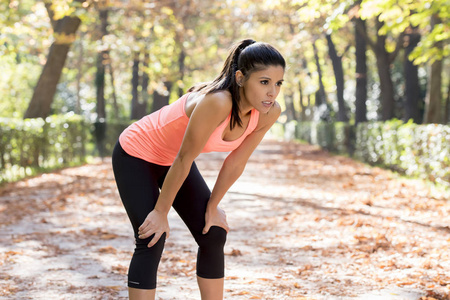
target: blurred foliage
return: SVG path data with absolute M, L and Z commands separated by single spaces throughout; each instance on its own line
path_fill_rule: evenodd
M 288 63 L 283 90 L 293 96 L 295 109 L 301 111 L 299 86 L 302 85 L 303 103 L 310 100 L 306 115 L 308 120 L 314 120 L 314 95 L 318 88 L 318 72 L 311 43 L 316 43 L 323 74 L 323 81 L 330 105 L 336 112 L 335 81 L 324 35 L 332 34 L 338 54 L 342 56 L 345 78 L 345 96 L 348 107 L 354 112 L 355 65 L 354 52 L 354 30 L 351 20 L 357 13 L 366 19 L 368 28 L 373 34 L 375 17 L 379 15 L 384 24 L 380 32 L 387 35 L 387 48 L 395 45 L 395 38 L 410 26 L 418 26 L 422 39 L 411 56 L 420 67 L 421 86 L 426 87 L 427 67 L 433 60 L 449 57 L 449 20 L 450 8 L 446 0 L 376 0 L 362 0 L 360 8 L 356 9 L 357 1 L 320 0 L 316 1 L 297 0 L 227 1 L 196 0 L 160 1 L 47 0 L 43 1 L 20 0 L 6 1 L 0 0 L 0 116 L 14 121 L 2 121 L 2 171 L 4 166 L 23 168 L 56 166 L 61 152 L 68 151 L 59 139 L 68 139 L 54 132 L 50 124 L 53 120 L 19 121 L 30 100 L 54 37 L 47 8 L 51 6 L 56 18 L 76 14 L 82 21 L 76 40 L 70 50 L 52 107 L 52 114 L 65 114 L 75 110 L 77 100 L 81 105 L 81 112 L 86 140 L 91 144 L 97 143 L 96 155 L 110 153 L 121 130 L 129 124 L 133 53 L 149 53 L 150 61 L 148 67 L 140 66 L 140 74 L 146 72 L 149 76 L 148 93 L 164 89 L 162 82 L 169 80 L 185 90 L 196 83 L 213 79 L 219 71 L 230 45 L 239 39 L 250 38 L 271 43 L 282 52 Z M 413 175 L 424 168 L 415 163 L 417 155 L 424 154 L 424 160 L 430 159 L 430 176 L 442 177 L 437 163 L 432 163 L 429 155 L 435 155 L 442 162 L 442 152 L 417 150 L 418 140 L 440 146 L 437 132 L 433 138 L 428 136 L 434 127 L 417 129 L 414 125 L 395 121 L 385 124 L 369 123 L 364 130 L 342 123 L 290 123 L 282 133 L 287 137 L 296 135 L 333 151 L 365 153 L 365 161 L 395 166 Z M 89 125 L 95 119 L 96 91 L 94 86 L 97 52 L 108 49 L 115 82 L 114 87 L 110 83 L 111 74 L 107 74 L 105 92 L 107 116 L 106 124 Z M 377 121 L 380 95 L 379 82 L 375 75 L 376 63 L 373 53 L 368 50 L 368 119 Z M 402 115 L 404 91 L 403 57 L 398 55 L 391 71 L 395 80 L 398 116 Z M 101 37 L 97 16 L 100 9 L 109 9 L 108 35 Z M 186 55 L 184 77 L 181 81 L 178 59 L 182 49 Z M 120 115 L 113 119 L 112 92 L 117 96 Z M 443 71 L 442 90 L 445 96 L 450 73 Z M 430 21 L 432 15 L 438 16 L 441 23 L 431 28 Z M 43 141 L 38 124 L 43 121 L 42 129 L 50 136 Z M 38 152 L 38 143 L 45 143 L 46 152 Z M 448 69 L 449 60 L 444 58 L 444 70 Z M 284 108 L 283 91 L 279 99 Z M 172 102 L 178 94 L 171 92 Z M 13 127 L 7 131 L 5 126 L 10 123 Z M 405 149 L 397 148 L 397 144 L 404 145 Z M 281 131 L 281 126 L 276 125 L 276 130 Z M 16 130 L 17 126 L 28 129 Z M 440 41 L 442 48 L 435 46 Z
M 91 123 L 85 121 L 83 117 L 70 113 L 63 115 L 53 115 L 46 118 L 27 119 L 13 118 L 0 118 L 0 183 L 12 181 L 48 170 L 81 164 L 86 161 L 87 156 L 110 156 L 120 134 L 132 121 L 125 122 Z
M 420 43 L 410 55 L 410 59 L 413 59 L 418 64 L 440 60 L 450 55 L 450 44 L 447 42 L 442 49 L 437 48 L 435 43 L 450 40 L 450 6 L 448 0 L 417 0 L 413 1 L 409 0 L 363 0 L 361 6 L 361 17 L 368 19 L 378 16 L 384 24 L 380 31 L 381 34 L 386 35 L 390 33 L 398 35 L 408 30 L 411 26 L 420 28 L 425 33 L 423 38 Z M 438 18 L 441 22 L 432 28 L 430 26 L 430 20 L 433 15 Z
M 450 127 L 436 124 L 422 125 L 418 125 L 411 122 L 405 124 L 398 120 L 395 120 L 384 123 L 379 122 L 363 124 L 359 124 L 357 128 L 356 156 L 364 161 L 380 164 L 402 171 L 408 175 L 425 178 L 434 182 L 450 186 Z
M 90 129 L 89 141 L 96 146 L 94 148 L 91 154 L 102 157 L 111 156 L 112 152 L 117 141 L 119 137 L 123 130 L 131 124 L 134 120 L 132 121 L 117 121 L 101 122 L 97 122 L 93 123 Z
M 342 122 L 329 123 L 327 122 L 299 122 L 297 126 L 297 133 L 296 137 L 301 140 L 307 141 L 309 143 L 319 145 L 323 148 L 333 152 L 344 153 L 352 155 L 354 148 L 354 129 L 350 124 Z
M 450 188 L 450 126 L 436 124 L 420 125 L 411 122 L 405 123 L 399 120 L 394 120 L 385 122 L 370 122 L 358 124 L 356 128 L 348 123 L 304 122 L 299 122 L 297 126 L 296 138 L 318 145 L 330 151 L 353 156 L 362 161 L 374 165 L 384 166 L 407 175 L 426 179 Z M 285 134 L 279 125 L 274 133 L 279 136 Z
M 75 165 L 83 163 L 86 157 L 85 146 L 89 127 L 82 117 L 71 113 L 64 115 L 54 115 L 44 119 L 39 118 L 35 119 L 0 118 L 0 183 L 15 180 L 22 177 L 30 175 L 43 170 Z
M 355 12 L 367 19 L 369 28 L 373 28 L 373 20 L 378 13 L 385 24 L 382 31 L 387 33 L 388 40 L 387 47 L 392 47 L 395 37 L 410 24 L 419 26 L 423 39 L 412 55 L 421 68 L 433 60 L 448 55 L 449 9 L 444 0 L 397 1 L 385 0 L 380 1 L 364 0 L 359 10 L 353 9 L 357 1 L 349 0 L 341 1 L 329 0 L 309 1 L 301 0 L 289 1 L 285 0 L 243 1 L 234 0 L 220 1 L 201 0 L 157 1 L 52 0 L 40 1 L 16 0 L 12 1 L 0 1 L 0 93 L 2 97 L 0 117 L 20 117 L 24 112 L 47 56 L 48 50 L 54 39 L 52 27 L 47 9 L 51 8 L 56 19 L 69 15 L 77 15 L 82 21 L 76 40 L 69 53 L 52 107 L 52 115 L 74 111 L 78 100 L 81 104 L 81 113 L 91 120 L 95 120 L 95 77 L 97 52 L 108 49 L 114 73 L 115 87 L 111 86 L 108 73 L 105 90 L 107 118 L 113 118 L 112 95 L 115 90 L 122 120 L 129 118 L 131 94 L 131 68 L 134 53 L 150 53 L 149 67 L 140 66 L 140 73 L 146 72 L 149 76 L 148 91 L 150 95 L 156 90 L 164 92 L 163 81 L 170 81 L 185 90 L 196 83 L 211 80 L 218 73 L 227 54 L 228 47 L 237 40 L 248 37 L 271 43 L 281 50 L 289 63 L 284 88 L 295 98 L 299 98 L 298 85 L 303 84 L 303 97 L 311 96 L 311 105 L 314 105 L 314 95 L 318 87 L 318 73 L 311 44 L 315 42 L 322 67 L 324 85 L 331 106 L 336 110 L 334 74 L 327 53 L 327 45 L 324 38 L 325 33 L 332 34 L 338 54 L 342 56 L 346 84 L 345 91 L 347 106 L 353 109 L 355 76 L 354 47 L 354 31 L 351 20 Z M 378 79 L 368 85 L 369 120 L 377 120 L 376 111 L 380 97 Z M 108 35 L 102 36 L 99 31 L 98 14 L 100 9 L 108 9 Z M 372 54 L 368 50 L 369 79 L 376 78 L 373 74 L 376 67 Z M 179 56 L 182 50 L 185 55 L 185 71 L 182 81 L 179 69 Z M 433 28 L 429 27 L 431 14 L 437 14 L 442 22 Z M 398 99 L 402 99 L 403 90 L 401 82 L 397 88 Z M 442 90 L 445 94 L 448 74 L 444 73 Z M 400 69 L 391 71 L 399 78 L 404 76 Z M 434 46 L 439 41 L 445 42 L 442 50 Z M 299 102 L 295 101 L 294 106 L 300 111 Z M 172 101 L 177 97 L 177 93 L 171 93 Z M 402 64 L 399 58 L 396 64 Z

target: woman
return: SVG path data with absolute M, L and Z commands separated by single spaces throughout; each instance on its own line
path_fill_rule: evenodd
M 285 69 L 285 60 L 277 50 L 268 44 L 247 39 L 237 43 L 231 49 L 222 71 L 214 81 L 191 88 L 188 93 L 176 101 L 132 124 L 122 133 L 114 150 L 112 160 L 115 177 L 119 192 L 135 233 L 136 246 L 129 268 L 128 277 L 129 299 L 154 299 L 158 267 L 165 241 L 169 236 L 168 212 L 172 205 L 189 229 L 199 246 L 197 261 L 197 279 L 203 300 L 223 299 L 224 278 L 224 246 L 228 229 L 225 212 L 217 206 L 227 191 L 242 173 L 249 157 L 264 136 L 280 115 L 280 106 L 275 100 L 280 91 Z M 211 193 L 193 161 L 200 153 L 212 151 L 231 152 L 225 160 Z

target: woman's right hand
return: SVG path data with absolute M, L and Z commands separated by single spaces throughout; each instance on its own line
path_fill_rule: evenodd
M 170 230 L 167 215 L 166 213 L 156 210 L 152 210 L 148 215 L 142 225 L 138 229 L 138 234 L 139 239 L 144 239 L 149 237 L 153 234 L 155 234 L 151 241 L 149 242 L 148 246 L 149 248 L 156 244 L 159 240 L 163 233 L 166 233 L 166 239 L 169 238 Z

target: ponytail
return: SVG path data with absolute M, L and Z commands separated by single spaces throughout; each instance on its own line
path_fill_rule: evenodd
M 230 129 L 233 129 L 235 125 L 242 126 L 242 121 L 239 115 L 240 103 L 240 99 L 239 86 L 236 81 L 235 76 L 236 72 L 240 69 L 238 67 L 239 59 L 240 55 L 245 48 L 250 45 L 255 43 L 255 41 L 251 39 L 246 39 L 233 45 L 225 62 L 222 70 L 218 77 L 213 81 L 213 85 L 217 80 L 217 83 L 225 89 L 227 89 L 231 94 L 233 105 L 232 105 L 230 125 Z
M 232 46 L 226 59 L 222 70 L 218 76 L 211 82 L 198 85 L 190 88 L 189 91 L 200 91 L 205 94 L 217 92 L 225 89 L 231 93 L 232 103 L 232 107 L 230 125 L 231 130 L 237 125 L 242 127 L 242 121 L 239 115 L 240 104 L 240 100 L 239 86 L 236 81 L 235 74 L 239 69 L 243 74 L 247 80 L 251 73 L 265 68 L 271 65 L 275 66 L 279 65 L 285 68 L 285 63 L 284 59 L 276 49 L 268 44 L 264 43 L 257 43 L 251 39 L 246 39 L 236 43 Z

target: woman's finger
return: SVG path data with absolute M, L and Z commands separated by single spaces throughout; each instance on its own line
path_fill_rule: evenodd
M 139 237 L 140 239 L 144 239 L 147 238 L 153 234 L 156 233 L 156 230 L 150 229 L 149 230 L 140 234 Z
M 161 237 L 163 233 L 163 232 L 161 233 L 155 233 L 155 235 L 151 241 L 149 242 L 148 247 L 149 248 L 153 246 L 158 242 Z
M 146 218 L 143 223 L 139 226 L 138 230 L 141 231 L 147 226 L 148 226 L 149 222 L 150 221 Z
M 229 231 L 229 227 L 227 223 L 225 223 L 227 222 L 223 223 L 221 225 L 217 225 L 222 228 L 228 233 Z
M 150 229 L 151 231 L 151 227 L 149 222 L 148 224 L 144 225 L 146 226 L 142 225 L 139 229 L 138 234 L 143 235 L 141 234 L 147 233 Z
M 149 221 L 146 219 L 138 229 L 138 233 L 140 234 L 148 230 L 148 228 L 150 225 L 150 221 Z
M 211 226 L 212 225 L 207 224 L 207 226 L 206 224 L 202 232 L 204 234 L 206 234 L 209 230 Z

